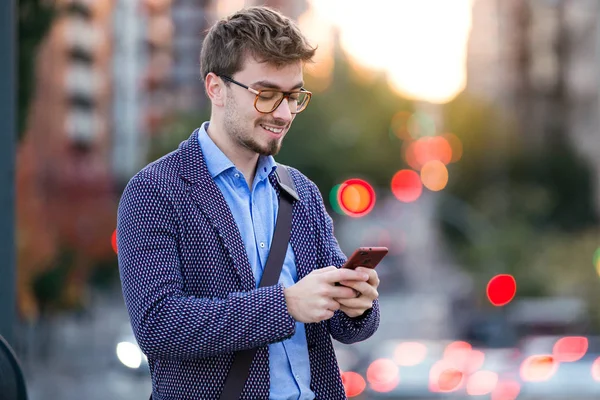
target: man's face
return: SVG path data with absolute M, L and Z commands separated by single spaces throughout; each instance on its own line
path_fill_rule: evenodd
M 278 108 L 268 114 L 259 113 L 254 107 L 255 95 L 242 87 L 230 83 L 227 89 L 227 95 L 224 124 L 225 130 L 236 143 L 256 153 L 263 155 L 274 155 L 278 153 L 283 139 L 290 127 L 295 115 L 291 113 L 287 100 L 282 101 Z M 289 91 L 298 90 L 302 85 L 302 66 L 301 61 L 278 68 L 270 64 L 257 62 L 253 57 L 247 56 L 242 70 L 234 74 L 233 79 L 253 89 L 275 89 L 283 91 Z

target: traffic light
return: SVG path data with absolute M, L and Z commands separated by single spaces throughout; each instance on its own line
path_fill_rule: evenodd
M 372 186 L 367 182 L 361 179 L 354 178 L 347 180 L 340 185 L 337 191 L 337 202 L 341 210 L 347 215 L 353 217 L 362 217 L 368 214 L 373 208 L 375 204 L 376 198 L 375 192 Z

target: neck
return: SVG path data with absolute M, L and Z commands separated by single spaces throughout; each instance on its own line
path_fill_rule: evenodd
M 217 123 L 211 118 L 207 132 L 209 136 L 220 150 L 226 155 L 240 172 L 242 172 L 250 188 L 255 175 L 259 157 L 259 154 L 249 149 L 242 146 L 233 139 L 225 131 L 222 126 Z

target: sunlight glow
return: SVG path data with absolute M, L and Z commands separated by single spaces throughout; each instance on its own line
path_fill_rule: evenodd
M 362 66 L 373 70 L 386 72 L 391 87 L 404 97 L 438 103 L 445 103 L 451 100 L 466 87 L 466 66 L 467 44 L 472 22 L 471 10 L 474 0 L 421 0 L 417 1 L 403 0 L 394 1 L 384 0 L 371 0 L 366 7 L 362 1 L 354 0 L 309 0 L 311 13 L 338 29 L 341 47 L 353 61 Z M 320 36 L 316 43 L 322 40 L 326 43 L 328 38 Z

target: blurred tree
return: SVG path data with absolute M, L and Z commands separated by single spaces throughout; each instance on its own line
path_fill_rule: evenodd
M 462 95 L 445 107 L 446 127 L 462 139 L 464 156 L 460 162 L 451 166 L 450 173 L 452 177 L 447 188 L 446 193 L 465 202 L 493 228 L 479 237 L 479 243 L 471 243 L 465 235 L 448 224 L 444 224 L 445 231 L 461 261 L 485 283 L 495 273 L 512 273 L 517 280 L 520 295 L 542 295 L 551 293 L 551 283 L 545 279 L 548 275 L 534 276 L 530 268 L 550 232 L 575 233 L 598 226 L 598 218 L 593 202 L 593 176 L 589 167 L 570 145 L 565 134 L 553 136 L 534 150 L 521 135 L 516 122 L 504 117 L 490 105 L 466 95 Z M 570 253 L 569 245 L 555 244 L 566 254 Z M 496 135 L 502 135 L 504 146 L 497 146 Z M 442 199 L 441 207 L 448 207 Z
M 31 98 L 34 92 L 36 58 L 39 45 L 49 31 L 55 12 L 53 5 L 50 2 L 42 0 L 18 0 L 18 69 L 19 73 L 18 90 L 18 134 L 20 139 L 25 132 L 29 106 Z

